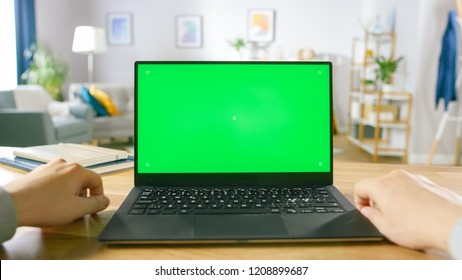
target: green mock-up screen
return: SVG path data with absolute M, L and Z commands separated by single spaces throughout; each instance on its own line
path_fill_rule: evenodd
M 138 146 L 137 161 L 139 173 L 233 173 L 272 172 L 329 172 L 331 164 L 330 160 L 330 69 L 328 64 L 304 64 L 214 63 L 154 64 L 137 64 L 137 104 L 138 132 L 136 141 Z

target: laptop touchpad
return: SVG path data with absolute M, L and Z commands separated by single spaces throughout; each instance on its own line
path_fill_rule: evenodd
M 281 216 L 277 215 L 266 216 L 260 215 L 253 215 L 235 214 L 233 215 L 213 215 L 195 216 L 194 235 L 196 237 L 211 239 L 223 239 L 230 238 L 234 239 L 258 237 L 260 238 L 281 237 L 288 236 L 288 232 Z

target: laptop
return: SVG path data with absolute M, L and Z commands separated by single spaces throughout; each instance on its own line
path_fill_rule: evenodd
M 382 236 L 368 220 L 364 218 L 337 188 L 333 185 L 332 105 L 332 64 L 327 62 L 150 62 L 135 62 L 135 154 L 134 187 L 99 236 L 99 241 L 111 243 L 204 243 L 381 240 Z

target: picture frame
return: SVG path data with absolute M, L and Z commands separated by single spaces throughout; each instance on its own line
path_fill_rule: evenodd
M 275 41 L 275 11 L 271 9 L 250 9 L 248 12 L 248 41 L 252 42 L 261 43 L 269 43 Z
M 203 43 L 202 44 L 203 39 L 202 26 L 202 17 L 198 15 L 181 15 L 176 17 L 176 46 L 179 48 L 201 48 Z
M 122 12 L 120 13 L 109 13 L 107 16 L 107 36 L 109 45 L 131 45 L 133 42 L 133 37 L 132 32 L 133 28 L 132 17 L 131 13 Z

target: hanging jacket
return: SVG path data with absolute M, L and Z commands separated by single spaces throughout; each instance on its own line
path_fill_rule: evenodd
M 457 100 L 457 90 L 456 86 L 457 66 L 458 33 L 459 32 L 458 17 L 456 10 L 451 10 L 448 15 L 448 23 L 442 39 L 442 47 L 439 59 L 438 74 L 437 80 L 435 104 L 437 109 L 440 100 L 444 98 L 445 109 L 447 112 L 449 102 Z

